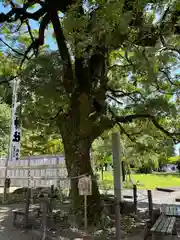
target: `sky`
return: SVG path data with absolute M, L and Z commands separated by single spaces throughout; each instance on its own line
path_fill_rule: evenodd
M 46 32 L 45 36 L 46 36 L 45 40 L 45 44 L 48 44 L 51 50 L 57 50 L 57 46 L 55 41 L 52 36 L 52 30 L 48 29 Z M 34 20 L 30 20 L 30 24 L 32 28 L 37 29 L 38 29 L 39 24 L 35 21 Z M 8 8 L 4 8 L 2 3 L 0 3 L 0 12 L 6 13 L 8 10 Z M 180 144 L 177 144 L 175 147 L 176 154 L 180 154 Z
M 46 35 L 45 40 L 45 44 L 48 44 L 51 50 L 57 50 L 57 46 L 56 43 L 52 37 L 52 30 L 48 29 L 46 32 L 45 37 Z M 30 21 L 30 25 L 32 29 L 38 29 L 39 27 L 39 23 L 37 21 L 31 20 Z M 9 8 L 5 7 L 7 8 L 4 7 L 2 3 L 0 3 L 0 14 L 1 12 L 5 13 L 8 12 Z

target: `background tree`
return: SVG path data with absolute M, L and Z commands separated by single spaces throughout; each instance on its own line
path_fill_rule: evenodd
M 109 138 L 99 138 L 95 140 L 92 146 L 93 163 L 94 163 L 96 171 L 101 171 L 101 176 L 103 181 L 103 176 L 104 170 L 107 171 L 108 167 L 108 166 L 112 166 L 112 152 L 111 139 Z
M 10 121 L 11 116 L 11 112 L 12 94 L 12 89 L 11 84 L 6 81 L 13 73 L 14 75 L 15 63 L 14 65 L 12 59 L 7 57 L 6 55 L 1 52 L 0 53 L 1 60 L 0 71 L 0 83 L 1 81 L 0 90 L 0 156 L 7 156 L 8 154 L 9 137 L 11 120 Z
M 175 72 L 179 65 L 178 35 L 180 31 L 178 19 L 179 11 L 179 4 L 177 0 L 168 4 L 162 1 L 102 1 L 76 1 L 72 0 L 64 1 L 53 0 L 37 1 L 8 1 L 10 9 L 9 13 L 1 13 L 0 20 L 3 25 L 19 21 L 23 27 L 25 24 L 32 42 L 25 52 L 22 63 L 30 58 L 33 52 L 36 56 L 40 46 L 44 45 L 45 30 L 49 24 L 52 24 L 55 38 L 58 46 L 59 54 L 54 63 L 56 67 L 53 72 L 48 72 L 43 66 L 43 57 L 40 57 L 42 63 L 33 62 L 26 71 L 27 76 L 26 80 L 31 79 L 31 86 L 26 85 L 28 96 L 35 108 L 42 102 L 44 106 L 43 113 L 48 112 L 45 117 L 50 116 L 50 121 L 54 120 L 54 125 L 58 128 L 63 140 L 67 170 L 71 180 L 73 207 L 75 211 L 82 209 L 82 198 L 78 195 L 77 177 L 82 174 L 91 175 L 93 180 L 92 189 L 92 195 L 88 199 L 88 212 L 89 222 L 99 218 L 102 210 L 100 196 L 90 162 L 90 149 L 93 141 L 106 130 L 111 128 L 117 123 L 126 128 L 133 120 L 138 126 L 145 118 L 147 123 L 152 123 L 167 135 L 175 140 L 179 140 L 179 135 L 174 131 L 179 128 L 178 110 L 173 97 L 178 93 L 178 77 Z M 40 21 L 38 38 L 33 37 L 29 23 L 30 19 Z M 38 6 L 33 12 L 28 9 L 33 6 Z M 44 76 L 46 71 L 44 82 L 40 81 L 40 76 Z M 46 57 L 47 63 L 52 65 L 51 61 Z M 62 17 L 60 22 L 59 15 L 59 10 Z M 44 91 L 45 87 L 47 91 L 45 98 Z M 59 103 L 62 98 L 65 104 Z M 11 30 L 11 39 L 13 35 Z M 34 86 L 32 91 L 32 82 Z
M 145 173 L 151 172 L 153 170 L 161 170 L 166 164 L 170 163 L 169 158 L 175 155 L 174 146 L 172 139 L 168 139 L 161 131 L 157 131 L 156 127 L 151 124 L 151 126 L 144 121 L 142 125 L 139 123 L 138 125 L 133 123 L 126 127 L 127 132 L 122 128 L 118 129 L 116 126 L 116 131 L 120 130 L 121 134 L 121 149 L 122 155 L 121 159 L 125 162 L 125 170 L 127 174 L 132 166 L 133 170 L 138 172 Z M 92 150 L 93 152 L 93 157 L 98 167 L 103 165 L 103 168 L 106 164 L 112 166 L 112 148 L 111 139 L 112 131 L 110 130 L 105 132 L 101 137 L 94 141 Z
M 7 156 L 8 152 L 9 135 L 10 125 L 9 127 L 10 123 L 11 110 L 10 108 L 7 104 L 3 103 L 1 103 L 0 106 L 0 156 Z
M 52 135 L 47 135 L 42 131 L 38 131 L 34 129 L 34 131 L 25 128 L 24 127 L 22 131 L 21 148 L 21 156 L 25 156 L 40 155 L 53 155 L 61 153 L 62 155 L 63 151 L 63 146 L 62 141 L 63 140 L 59 139 L 59 136 L 51 134 Z

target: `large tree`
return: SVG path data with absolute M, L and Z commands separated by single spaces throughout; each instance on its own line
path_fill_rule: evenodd
M 139 1 L 133 0 L 92 1 L 70 0 L 65 1 L 53 0 L 29 0 L 25 1 L 6 1 L 11 9 L 6 13 L 0 13 L 0 22 L 10 24 L 18 23 L 22 26 L 26 25 L 32 42 L 25 52 L 22 62 L 29 59 L 33 52 L 37 56 L 39 47 L 44 44 L 45 32 L 48 25 L 52 25 L 59 52 L 59 62 L 53 62 L 57 67 L 55 80 L 48 91 L 54 89 L 51 104 L 43 105 L 45 109 L 52 110 L 51 120 L 54 119 L 63 139 L 67 170 L 71 181 L 73 205 L 76 210 L 82 205 L 77 186 L 78 175 L 86 174 L 91 175 L 93 180 L 92 191 L 92 196 L 88 198 L 88 211 L 90 220 L 100 216 L 102 210 L 99 191 L 90 163 L 90 150 L 92 142 L 106 130 L 111 128 L 118 122 L 122 128 L 133 121 L 142 124 L 142 120 L 149 121 L 175 141 L 179 136 L 176 130 L 179 123 L 175 103 L 178 90 L 178 77 L 176 70 L 179 63 L 178 35 L 180 30 L 178 19 L 180 10 L 178 1 L 172 1 L 168 4 L 162 0 L 157 1 L 143 0 Z M 29 20 L 34 20 L 39 23 L 39 34 L 37 38 L 33 37 Z M 37 71 L 43 75 L 45 69 L 38 67 L 31 70 L 35 76 Z M 58 98 L 62 98 L 62 88 L 65 99 L 64 106 L 60 106 Z M 46 83 L 54 77 L 53 72 L 47 72 Z M 32 81 L 35 86 L 39 84 L 32 75 Z M 13 30 L 16 35 L 20 28 Z M 22 55 L 22 51 L 15 53 Z M 32 100 L 36 102 L 36 95 Z M 34 11 L 30 10 L 34 6 Z M 42 98 L 37 99 L 42 102 Z

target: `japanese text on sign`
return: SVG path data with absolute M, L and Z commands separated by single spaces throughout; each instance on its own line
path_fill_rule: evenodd
M 92 185 L 91 176 L 87 176 L 89 177 L 83 177 L 79 179 L 78 183 L 79 195 L 92 195 Z
M 13 123 L 12 134 L 12 161 L 15 161 L 13 160 L 18 161 L 20 158 L 20 130 L 18 125 L 18 121 L 17 117 L 16 117 Z

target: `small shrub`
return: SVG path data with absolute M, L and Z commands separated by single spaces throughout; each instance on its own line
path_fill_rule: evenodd
M 123 220 L 124 230 L 126 233 L 130 233 L 135 223 L 135 219 L 129 216 L 124 216 Z

